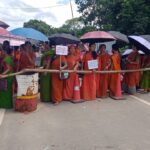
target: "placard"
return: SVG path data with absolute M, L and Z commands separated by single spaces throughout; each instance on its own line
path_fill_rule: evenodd
M 97 69 L 98 67 L 98 60 L 92 60 L 88 61 L 88 69 Z
M 66 46 L 57 45 L 56 48 L 56 54 L 59 55 L 68 55 L 68 47 Z
M 17 75 L 16 77 L 18 85 L 17 96 L 32 96 L 38 93 L 38 79 L 39 81 L 38 73 L 34 73 L 36 74 L 28 75 Z

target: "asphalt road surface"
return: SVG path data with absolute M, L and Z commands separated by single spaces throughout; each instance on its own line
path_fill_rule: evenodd
M 150 93 L 148 94 L 137 94 L 136 96 L 132 96 L 126 95 L 126 100 L 115 101 L 109 98 L 102 100 L 99 99 L 95 101 L 81 103 L 79 104 L 73 104 L 69 102 L 62 102 L 59 106 L 54 106 L 49 103 L 39 103 L 38 108 L 35 112 L 26 114 L 14 112 L 13 110 L 0 110 L 0 150 L 150 150 Z

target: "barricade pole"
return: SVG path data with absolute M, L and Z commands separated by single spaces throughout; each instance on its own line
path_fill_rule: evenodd
M 77 71 L 73 70 L 60 70 L 44 69 L 38 68 L 36 69 L 25 69 L 21 71 L 18 72 L 5 75 L 4 75 L 1 77 L 0 78 L 5 78 L 14 76 L 19 75 L 26 73 L 34 72 L 41 73 L 47 72 L 52 73 L 68 72 L 69 73 L 75 72 L 78 73 L 87 74 L 92 73 L 103 74 L 108 73 L 106 74 L 117 73 L 125 73 L 134 72 L 138 72 L 149 71 L 150 69 L 150 68 L 135 69 L 133 70 L 121 70 L 113 71 L 115 70 L 103 71 L 99 71 L 93 70 L 95 71 L 89 70 L 75 70 Z

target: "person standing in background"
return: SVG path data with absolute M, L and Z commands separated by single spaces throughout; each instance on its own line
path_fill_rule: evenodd
M 125 87 L 126 85 L 125 91 L 130 94 L 135 94 L 136 92 L 136 86 L 139 86 L 140 78 L 140 72 L 138 71 L 136 72 L 129 72 L 125 73 L 124 77 Z M 140 53 L 139 55 L 137 47 L 133 45 L 132 50 L 133 48 L 133 52 L 131 52 L 128 56 L 126 60 L 126 69 L 129 70 L 140 69 Z
M 141 79 L 140 86 L 140 87 L 144 89 L 144 93 L 150 92 L 150 70 L 148 71 L 144 71 Z M 150 55 L 145 55 L 144 58 L 142 68 L 150 68 Z
M 121 100 L 123 99 L 122 95 L 121 84 L 121 74 L 119 73 L 111 73 L 110 76 L 109 88 L 110 92 L 110 97 L 116 100 Z M 112 51 L 113 55 L 111 57 L 111 70 L 116 71 L 120 71 L 121 69 L 121 57 L 119 52 L 119 48 L 118 48 L 117 44 L 113 44 L 112 47 Z
M 63 99 L 63 84 L 64 80 L 61 80 L 60 77 L 60 73 L 52 73 L 51 79 L 52 83 L 52 88 L 51 86 L 52 90 L 51 92 L 52 96 L 52 100 L 55 105 L 58 105 Z M 61 70 L 59 71 L 66 69 L 67 67 L 67 62 L 65 57 L 64 56 L 56 55 L 56 54 L 52 57 L 51 64 L 51 69 L 57 70 Z
M 99 52 L 100 52 L 98 56 L 99 63 L 101 66 L 99 67 L 102 67 L 98 70 L 104 71 L 108 71 L 110 69 L 111 61 L 110 56 L 107 52 L 106 50 L 106 46 L 107 45 L 104 44 L 100 45 L 99 50 Z M 97 82 L 97 97 L 100 98 L 106 98 L 107 96 L 108 85 L 109 83 L 108 84 L 109 80 L 109 74 L 107 73 L 103 73 L 105 74 L 99 74 L 100 78 L 99 82 Z
M 3 49 L 1 43 L 0 46 L 0 73 L 2 70 L 2 66 L 3 54 Z
M 2 68 L 1 72 L 0 72 L 0 80 L 1 80 L 0 82 L 2 82 L 2 80 L 3 80 L 3 83 L 1 83 L 0 84 L 1 87 L 0 88 L 1 89 L 0 92 L 0 108 L 6 108 L 8 109 L 13 108 L 13 77 L 9 77 L 4 79 L 2 79 L 1 78 L 2 77 L 8 74 L 13 73 L 14 64 L 13 61 L 12 57 L 10 56 L 11 52 L 10 50 L 9 43 L 8 41 L 4 41 L 3 46 L 3 50 L 1 51 L 2 59 L 1 64 L 0 64 Z
M 69 78 L 65 80 L 64 81 L 63 97 L 64 100 L 67 100 L 75 103 L 80 102 L 80 83 L 78 75 L 76 72 L 71 72 L 73 73 L 69 73 Z M 69 48 L 69 53 L 67 57 L 66 55 L 66 59 L 68 66 L 68 70 L 72 70 L 76 71 L 78 69 L 79 63 L 79 59 L 76 55 L 76 50 L 74 46 L 72 45 L 70 45 Z
M 84 74 L 81 88 L 81 98 L 87 101 L 94 100 L 96 99 L 96 75 L 95 73 L 91 73 L 89 74 Z M 89 70 L 88 61 L 94 60 L 97 59 L 97 53 L 95 52 L 96 46 L 96 44 L 94 43 L 90 43 L 89 46 L 89 50 L 83 57 L 82 62 L 83 66 L 83 70 Z
M 36 57 L 34 52 L 33 52 L 31 43 L 28 41 L 26 43 L 25 41 L 24 49 L 21 53 L 20 58 L 19 70 L 26 69 L 31 69 L 35 68 L 35 61 Z
M 42 102 L 50 102 L 51 100 L 51 73 L 45 72 L 43 73 L 41 73 L 40 76 L 40 98 Z M 51 45 L 50 46 L 48 42 L 45 42 L 45 46 L 44 44 L 45 49 L 41 60 L 41 65 L 43 68 L 44 69 L 50 69 L 51 65 L 51 58 L 52 58 L 54 54 L 54 50 L 53 52 Z

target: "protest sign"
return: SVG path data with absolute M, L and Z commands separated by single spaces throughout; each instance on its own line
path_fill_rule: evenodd
M 98 67 L 98 60 L 91 60 L 89 61 L 88 62 L 88 68 L 91 69 L 97 69 Z
M 68 55 L 68 47 L 66 46 L 57 45 L 56 48 L 56 54 L 59 55 Z

